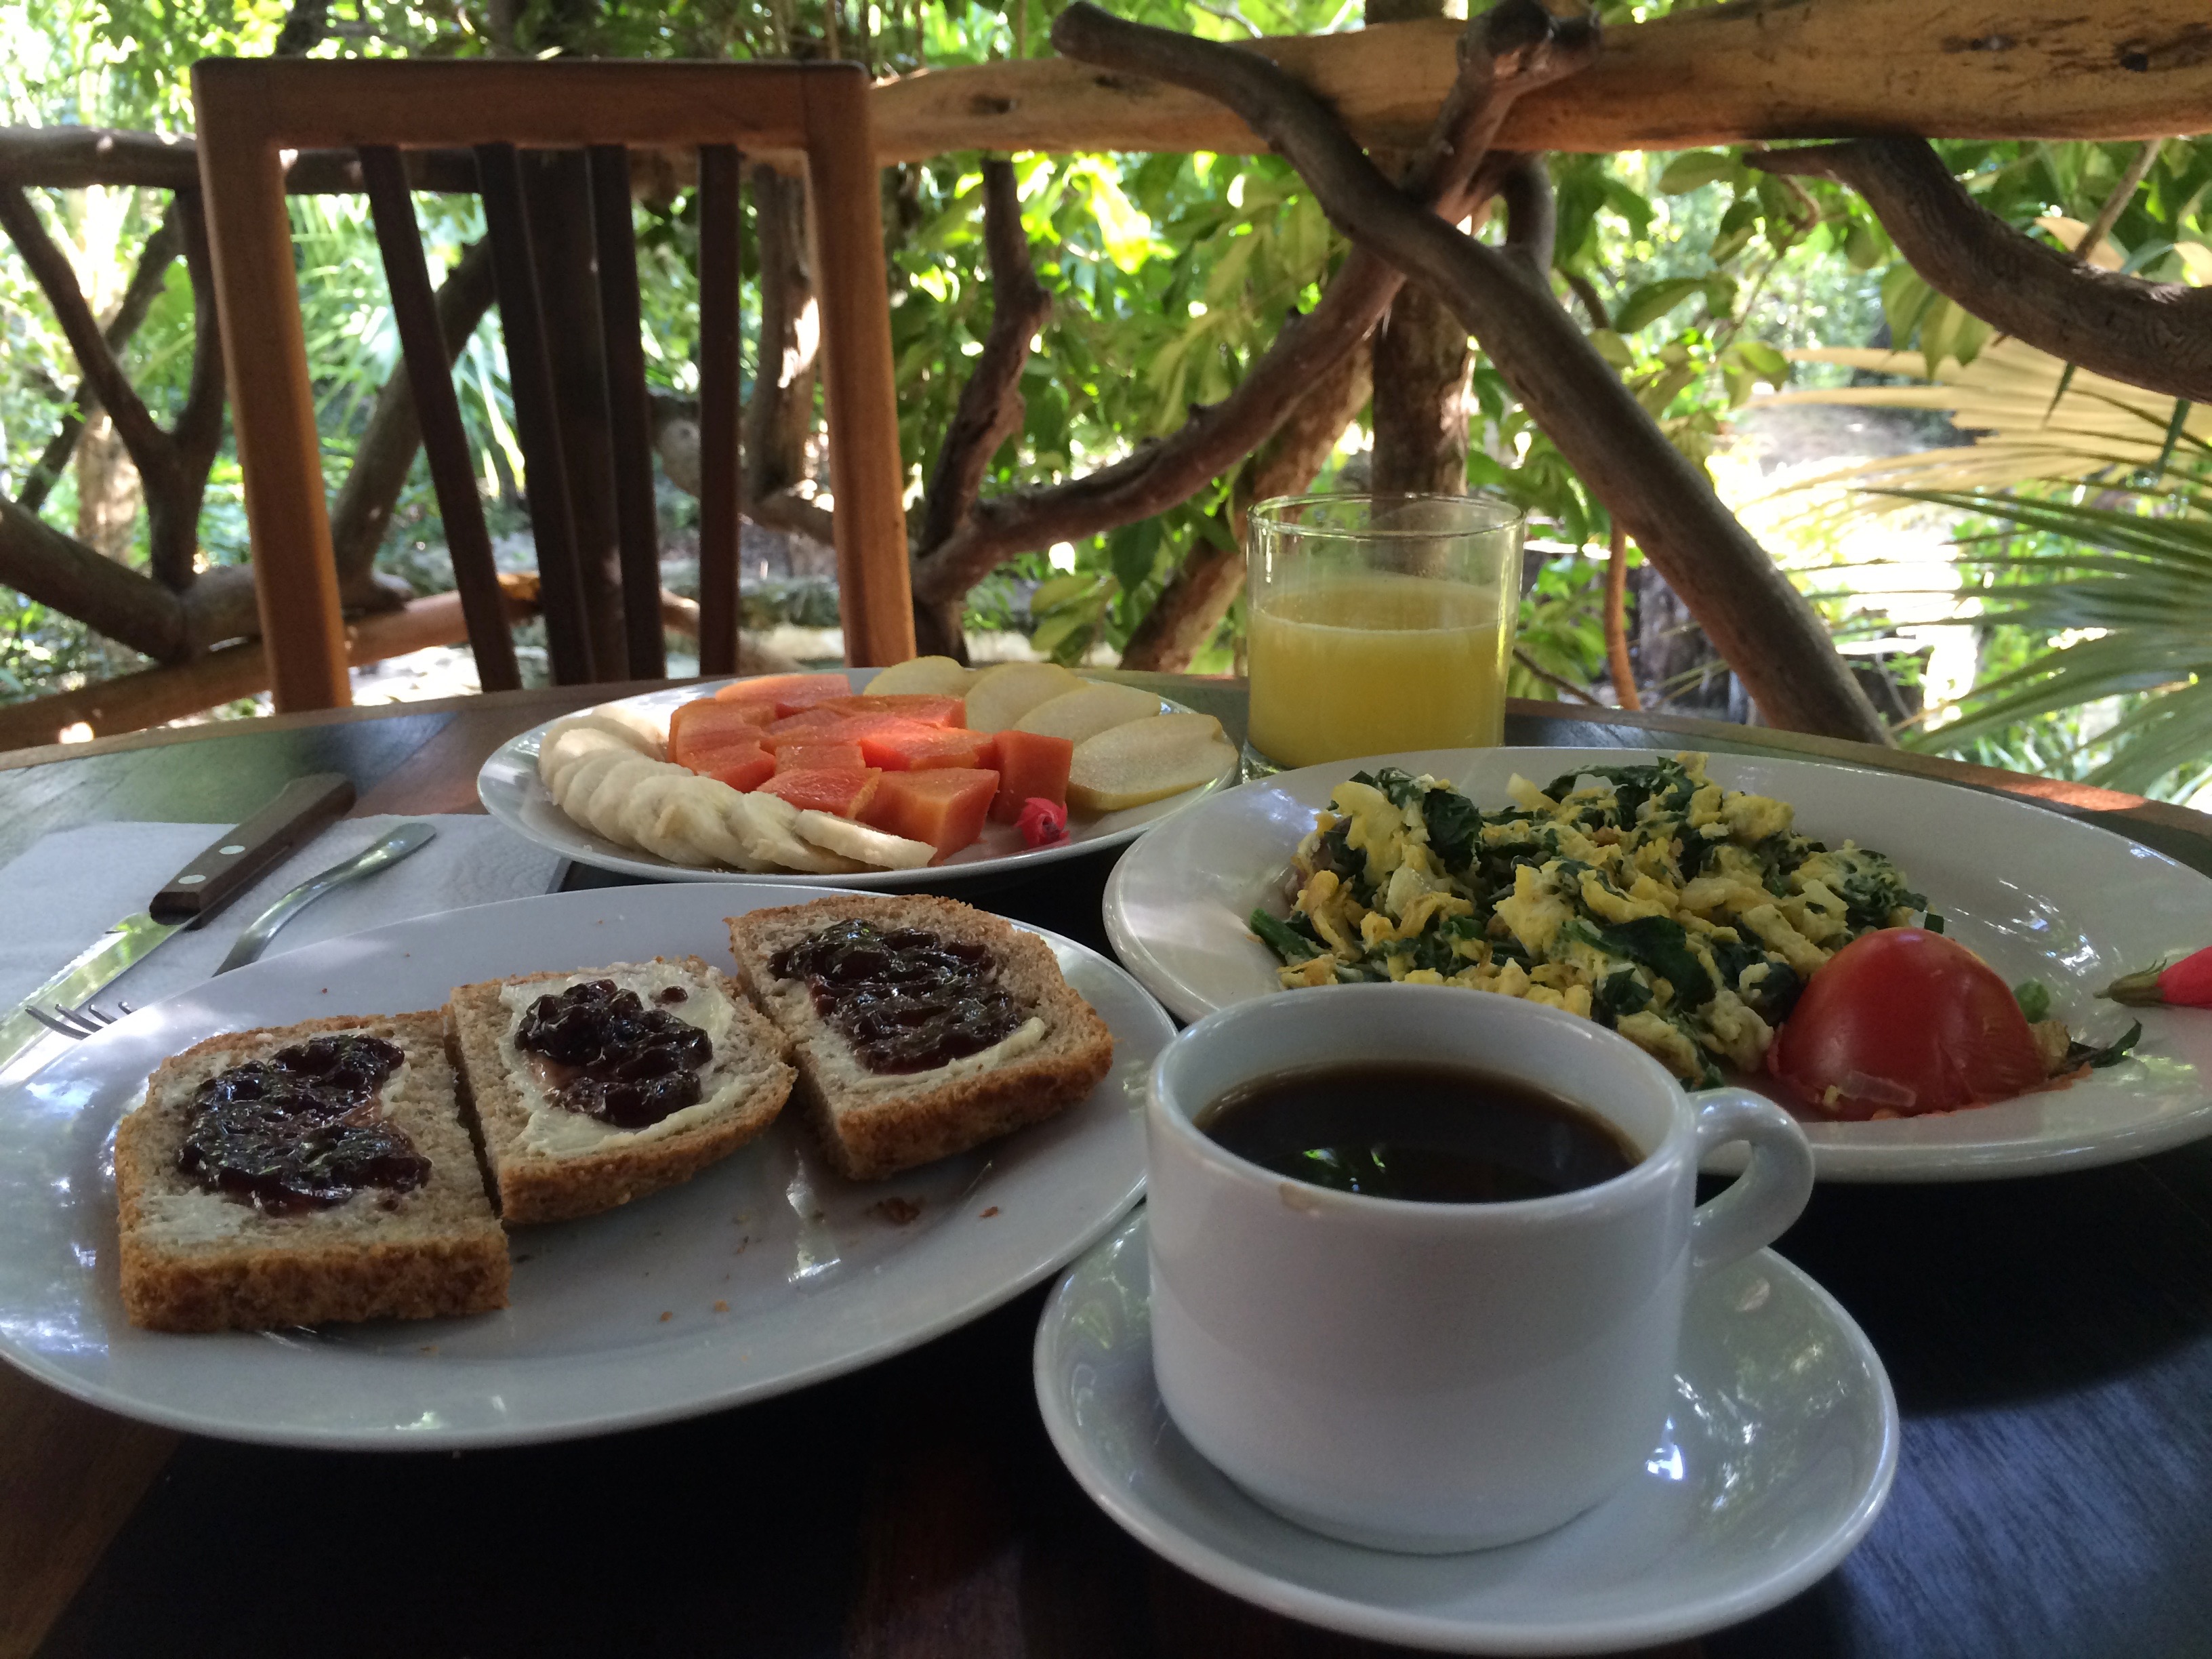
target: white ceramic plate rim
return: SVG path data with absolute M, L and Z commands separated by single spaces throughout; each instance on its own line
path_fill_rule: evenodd
M 1881 1443 L 1874 1468 L 1850 1511 L 1826 1536 L 1786 1563 L 1771 1566 L 1736 1591 L 1638 1618 L 1560 1622 L 1544 1626 L 1412 1614 L 1305 1588 L 1243 1563 L 1189 1535 L 1142 1504 L 1092 1461 L 1088 1442 L 1061 1407 L 1054 1359 L 1073 1283 L 1086 1267 L 1089 1252 L 1074 1264 L 1047 1302 L 1033 1346 L 1033 1380 L 1042 1414 L 1054 1445 L 1079 1486 L 1127 1533 L 1165 1559 L 1217 1588 L 1276 1613 L 1357 1637 L 1436 1650 L 1504 1655 L 1571 1655 L 1633 1650 L 1685 1640 L 1743 1621 L 1790 1599 L 1833 1570 L 1866 1535 L 1887 1504 L 1898 1467 L 1901 1434 L 1893 1386 L 1864 1332 L 1823 1285 L 1770 1249 L 1749 1259 L 1802 1291 L 1828 1319 L 1848 1352 L 1879 1382 Z M 1135 1235 L 1146 1221 L 1141 1209 L 1092 1248 L 1101 1249 Z
M 933 890 L 965 882 L 1025 874 L 1042 866 L 1120 847 L 1142 836 L 1169 816 L 1237 781 L 1240 766 L 1232 761 L 1215 780 L 1170 798 L 1086 821 L 1071 819 L 1069 838 L 1054 845 L 993 855 L 966 848 L 945 863 L 908 870 L 853 872 L 826 875 L 688 868 L 608 842 L 571 820 L 555 805 L 537 775 L 536 757 L 549 720 L 510 739 L 487 758 L 477 776 L 477 795 L 488 812 L 525 838 L 580 863 L 646 879 L 701 883 L 764 883 L 786 886 L 867 890 Z M 658 714 L 734 682 L 714 681 L 668 688 L 617 700 L 616 706 L 639 708 Z M 862 690 L 880 669 L 845 670 L 856 691 Z M 1181 703 L 1162 697 L 1163 712 L 1192 712 Z
M 1173 1024 L 1123 969 L 1081 943 L 1016 921 L 1054 947 L 1072 981 L 1088 993 L 1117 1042 L 1115 1068 L 1091 1098 L 1037 1128 L 1065 1136 L 1041 1155 L 992 1159 L 963 1196 L 1001 1210 L 982 1244 L 939 1236 L 961 1217 L 916 1232 L 831 1291 L 882 1304 L 869 1340 L 787 1368 L 716 1366 L 714 1359 L 757 1342 L 743 1324 L 710 1328 L 669 1346 L 637 1343 L 575 1355 L 448 1359 L 410 1397 L 405 1368 L 383 1349 L 296 1344 L 289 1334 L 181 1335 L 132 1330 L 114 1293 L 112 1259 L 94 1270 L 19 1255 L 0 1263 L 0 1358 L 67 1395 L 139 1421 L 237 1441 L 318 1449 L 423 1451 L 544 1443 L 680 1419 L 787 1392 L 889 1358 L 964 1324 L 1049 1277 L 1111 1229 L 1143 1192 L 1143 1152 L 1133 1107 L 1112 1097 L 1140 1084 Z M 439 929 L 462 927 L 499 939 L 523 910 L 568 907 L 580 932 L 624 906 L 666 910 L 702 896 L 696 888 L 633 886 L 512 900 L 406 921 L 286 952 L 137 1011 L 0 1095 L 0 1112 L 38 1106 L 34 1090 L 89 1079 L 92 1098 L 137 1096 L 159 1059 L 209 1035 L 268 1022 L 252 1011 L 276 983 L 373 979 L 394 954 L 434 947 Z M 260 1394 L 216 1409 L 185 1407 L 164 1395 L 158 1366 L 130 1362 L 119 1383 L 106 1359 L 117 1343 L 230 1344 L 241 1382 L 275 1375 L 295 1389 L 328 1381 L 380 1389 L 403 1402 L 392 1413 L 497 1388 L 501 1378 L 543 1367 L 537 1404 L 514 1420 L 489 1425 L 323 1425 L 286 1417 Z M 71 1366 L 20 1334 L 10 1277 L 74 1270 L 99 1307 L 100 1364 Z M 896 1283 L 901 1256 L 925 1251 L 955 1285 L 922 1313 Z M 723 915 L 792 901 L 787 887 L 718 890 L 708 900 L 716 926 Z M 113 1251 L 112 1119 L 101 1125 L 105 1254 Z M 1070 1212 L 1070 1178 L 1080 1170 L 1098 1201 Z M 48 1237 L 65 1254 L 74 1234 L 58 1221 Z M 444 1322 L 392 1322 L 432 1337 Z M 360 1012 L 400 1012 L 380 1004 L 366 995 Z M 231 1362 L 219 1353 L 210 1363 L 225 1375 Z M 527 1229 L 510 1249 L 529 1249 Z M 526 960 L 515 972 L 551 964 Z
M 1807 1123 L 1821 1180 L 1899 1182 L 2002 1178 L 2130 1160 L 2212 1133 L 2212 1018 L 2188 1010 L 2143 1009 L 2144 1055 L 2064 1089 L 1962 1112 L 1876 1123 Z M 1480 767 L 1504 771 L 1518 770 L 1541 781 L 1578 765 L 1640 763 L 1675 750 L 1538 748 L 1414 752 L 1339 763 L 1278 775 L 1213 797 L 1123 858 L 1109 878 L 1103 920 L 1116 957 L 1181 1019 L 1194 1020 L 1230 1002 L 1273 991 L 1265 949 L 1244 933 L 1241 917 L 1206 921 L 1209 953 L 1148 936 L 1139 910 L 1163 911 L 1171 893 L 1178 915 L 1194 915 L 1211 899 L 1190 889 L 1190 871 L 1208 869 L 1256 891 L 1295 844 L 1293 798 L 1324 805 L 1330 789 L 1353 772 L 1389 763 L 1462 780 Z M 1971 818 L 1985 864 L 2002 857 L 1990 838 L 2013 836 L 2012 848 L 2106 868 L 2114 903 L 2081 936 L 2102 943 L 2097 964 L 2062 981 L 2047 957 L 2041 963 L 2071 1024 L 2124 1029 L 2110 1004 L 2093 1005 L 2089 991 L 2114 973 L 2199 947 L 2212 933 L 2212 880 L 2124 836 L 2005 796 L 1883 771 L 1771 756 L 1713 752 L 1711 775 L 1730 784 L 1767 779 L 1766 791 L 1798 803 L 1810 789 L 1850 786 L 1865 794 L 1864 817 L 1841 826 L 1800 815 L 1800 828 L 1832 842 L 1847 837 L 1893 853 L 1961 938 L 1991 956 L 1990 939 L 1960 924 L 1958 899 L 1892 845 L 1908 808 Z M 1725 1149 L 1707 1168 L 1723 1173 L 1741 1166 L 1737 1149 Z M 1265 845 L 1254 828 L 1262 801 L 1275 807 Z

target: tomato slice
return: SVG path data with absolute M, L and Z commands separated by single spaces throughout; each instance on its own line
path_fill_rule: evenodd
M 2004 1100 L 2045 1083 L 2044 1062 L 2027 1023 L 2006 981 L 1971 951 L 1947 937 L 1915 927 L 1870 932 L 1844 947 L 1813 975 L 1768 1052 L 1768 1070 L 1797 1091 L 1808 1109 L 1830 1116 L 1859 1121 L 1879 1114 L 1906 1116 Z

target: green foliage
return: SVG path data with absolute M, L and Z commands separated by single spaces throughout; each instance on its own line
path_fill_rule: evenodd
M 1604 566 L 1601 561 L 1573 553 L 1546 561 L 1522 605 L 1517 641 L 1520 651 L 1545 672 L 1586 686 L 1602 676 L 1605 665 L 1602 599 Z M 1509 672 L 1510 696 L 1554 699 L 1559 692 L 1516 659 Z
M 1291 312 L 1311 306 L 1346 250 L 1294 173 L 1276 157 L 1082 155 L 1018 159 L 1024 228 L 1055 308 L 1023 374 L 1024 423 L 989 464 L 987 492 L 1050 484 L 1113 461 L 1230 392 Z M 1861 200 L 1833 185 L 1764 175 L 1730 150 L 1553 158 L 1559 270 L 1572 306 L 1595 301 L 1593 341 L 1684 453 L 1702 465 L 1758 390 L 1797 379 L 1784 349 L 1892 338 L 1935 369 L 1977 359 L 1988 331 L 1905 268 Z M 2027 496 L 2006 541 L 1973 544 L 1961 559 L 1986 592 L 1984 684 L 1962 724 L 1929 736 L 1991 757 L 2130 777 L 2200 739 L 2185 719 L 2198 668 L 2177 640 L 2205 619 L 2168 532 L 2196 524 L 2203 510 L 2141 493 L 2124 505 Z M 66 0 L 0 12 L 7 121 L 186 130 L 189 63 L 206 52 L 267 53 L 289 14 L 284 0 Z M 884 174 L 902 445 L 916 501 L 994 308 L 981 238 L 980 157 L 952 154 Z M 1549 550 L 1522 610 L 1522 648 L 1549 673 L 1586 685 L 1603 673 L 1601 592 L 1610 518 L 1480 357 L 1468 482 L 1522 503 Z M 972 624 L 1028 631 L 1038 650 L 1068 662 L 1122 647 L 1189 550 L 1223 537 L 1224 478 L 1159 517 L 1008 563 L 969 595 Z M 364 208 L 344 198 L 294 203 L 307 325 L 325 448 L 334 479 L 349 461 L 397 349 Z M 824 0 L 528 0 L 511 40 L 524 53 L 713 58 L 823 55 L 833 23 Z M 2072 246 L 2063 224 L 2093 218 L 2138 152 L 2136 145 L 1948 143 L 1942 153 L 1992 212 Z M 872 34 L 855 39 L 856 10 L 840 7 L 836 50 L 890 74 L 1042 52 L 1055 3 L 921 5 L 872 7 Z M 0 487 L 13 495 L 60 416 L 76 371 L 43 301 L 13 258 L 0 258 Z M 637 210 L 649 377 L 658 391 L 696 392 L 696 203 L 682 192 Z M 2129 269 L 2171 280 L 2205 252 L 2212 143 L 2166 142 L 2112 233 Z M 320 53 L 467 55 L 489 49 L 489 1 L 358 0 L 334 11 Z M 489 321 L 467 347 L 457 380 L 495 525 L 513 529 L 520 469 L 497 324 Z M 1344 27 L 1361 21 L 1356 0 L 1128 0 L 1121 14 L 1219 40 Z M 161 204 L 111 192 L 40 193 L 55 234 L 117 294 Z M 76 626 L 0 591 L 0 698 L 95 671 L 97 651 Z M 126 367 L 159 416 L 174 415 L 191 363 L 191 300 L 179 267 L 131 347 Z M 419 465 L 395 515 L 386 564 L 439 581 L 431 495 Z M 211 560 L 242 558 L 246 543 L 234 461 L 218 464 L 201 533 Z M 474 204 L 417 198 L 434 269 L 482 231 Z M 1664 15 L 1672 0 L 1601 0 L 1609 24 Z M 1239 606 L 1198 665 L 1227 667 L 1243 623 Z M 75 504 L 65 477 L 44 510 L 65 526 Z M 747 273 L 745 337 L 751 349 L 758 295 Z M 1516 666 L 1514 689 L 1540 696 L 1552 689 Z M 2165 657 L 2145 643 L 2160 625 L 2177 639 Z
M 2099 757 L 2086 769 L 2087 781 L 2142 793 L 2158 788 L 2186 795 L 2212 777 L 2212 496 L 2204 487 L 2212 451 L 2192 443 L 2187 465 L 2118 487 L 2079 487 L 2048 496 L 1909 491 L 1910 497 L 1994 520 L 2000 528 L 1964 540 L 1956 562 L 1979 588 L 1981 629 L 2017 631 L 2014 660 L 1979 684 L 1965 717 L 1915 739 L 1922 746 L 1953 752 L 2010 734 L 2102 702 L 2107 707 L 2095 730 L 2077 729 L 2052 759 Z

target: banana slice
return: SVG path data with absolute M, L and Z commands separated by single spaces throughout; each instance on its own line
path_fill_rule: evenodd
M 560 718 L 549 726 L 540 743 L 541 776 L 557 742 L 572 732 L 598 732 L 649 758 L 665 759 L 664 730 L 637 711 L 609 705 Z
M 770 866 L 806 873 L 844 873 L 864 868 L 860 863 L 808 843 L 795 833 L 799 811 L 777 796 L 757 793 L 739 794 L 734 792 L 725 819 L 750 854 Z
M 620 756 L 635 756 L 641 752 L 623 738 L 593 727 L 572 727 L 549 738 L 538 755 L 539 776 L 550 794 L 559 799 L 563 774 L 590 755 L 610 752 Z
M 667 823 L 667 808 L 672 798 L 690 779 L 678 769 L 647 777 L 631 787 L 617 813 L 618 826 L 625 840 L 673 864 L 702 868 L 714 862 L 714 855 L 695 845 L 687 836 L 663 833 Z
M 743 800 L 742 795 L 718 780 L 696 775 L 678 780 L 664 797 L 656 830 L 663 837 L 682 841 L 704 856 L 706 861 L 747 872 L 764 872 L 775 867 L 763 859 L 752 855 L 729 827 L 727 803 Z
M 637 845 L 623 833 L 621 817 L 623 807 L 631 792 L 647 779 L 661 771 L 665 763 L 640 757 L 618 761 L 599 776 L 596 786 L 581 803 L 581 818 L 599 835 L 620 845 Z
M 886 869 L 919 868 L 928 864 L 936 854 L 931 844 L 893 836 L 815 809 L 799 812 L 795 826 L 798 835 L 816 846 L 871 866 Z
M 633 751 L 617 747 L 595 750 L 564 766 L 556 775 L 556 802 L 571 819 L 588 828 L 582 809 L 602 778 L 615 766 L 640 757 Z

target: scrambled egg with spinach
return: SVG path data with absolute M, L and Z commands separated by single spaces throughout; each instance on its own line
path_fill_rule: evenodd
M 1285 988 L 1383 980 L 1466 986 L 1555 1006 L 1618 1030 L 1691 1084 L 1718 1083 L 1720 1063 L 1754 1071 L 1805 981 L 1838 949 L 1866 930 L 1922 922 L 1926 903 L 1884 855 L 1846 843 L 1833 850 L 1795 831 L 1787 802 L 1723 788 L 1705 777 L 1705 756 L 1688 753 L 1648 765 L 1591 769 L 1559 777 L 1544 789 L 1517 775 L 1508 785 L 1512 805 L 1487 814 L 1449 784 L 1387 768 L 1342 784 L 1293 859 L 1298 893 L 1287 921 L 1255 910 L 1250 925 L 1285 963 L 1279 975 Z

